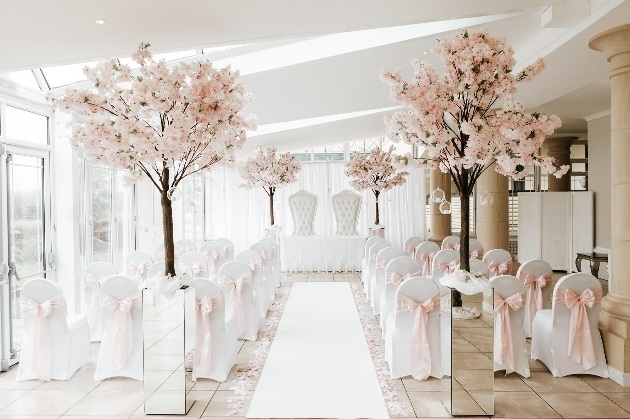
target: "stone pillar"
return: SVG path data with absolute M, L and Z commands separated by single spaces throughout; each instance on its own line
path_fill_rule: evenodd
M 477 181 L 476 231 L 477 239 L 483 244 L 485 249 L 500 249 L 509 250 L 509 221 L 508 217 L 509 195 L 509 181 L 508 177 L 498 174 L 494 169 L 496 162 L 485 171 Z M 481 205 L 480 200 L 481 195 L 486 192 L 492 195 L 493 201 L 491 205 L 487 206 Z
M 557 166 L 570 165 L 570 146 L 578 137 L 552 137 L 545 139 L 543 147 L 547 149 L 546 156 L 554 157 Z M 548 177 L 548 192 L 562 192 L 571 190 L 571 170 L 560 178 L 550 175 Z
M 609 291 L 602 301 L 602 310 L 600 316 L 600 325 L 610 372 L 610 378 L 624 386 L 630 386 L 630 212 L 627 207 L 630 202 L 630 167 L 627 162 L 630 158 L 630 95 L 630 25 L 623 25 L 598 34 L 589 40 L 589 47 L 595 50 L 604 52 L 611 65 L 610 79 L 611 83 L 611 259 L 611 274 L 609 282 Z
M 443 239 L 452 234 L 451 223 L 451 214 L 442 214 L 439 209 L 440 203 L 436 203 L 430 200 L 431 226 L 431 232 L 428 239 L 441 245 Z M 430 180 L 430 193 L 438 187 L 444 191 L 446 200 L 451 201 L 451 176 L 447 173 L 443 173 L 438 170 L 432 170 Z

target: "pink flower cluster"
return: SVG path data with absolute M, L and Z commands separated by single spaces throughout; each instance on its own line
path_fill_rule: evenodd
M 350 185 L 359 190 L 369 189 L 380 192 L 388 190 L 394 187 L 405 183 L 408 172 L 398 170 L 404 165 L 403 161 L 404 157 L 393 154 L 393 146 L 386 151 L 379 148 L 374 148 L 368 155 L 358 154 L 345 165 L 346 173 L 351 179 Z
M 84 156 L 90 160 L 109 166 L 130 171 L 127 181 L 131 182 L 146 174 L 159 189 L 176 186 L 183 177 L 208 168 L 215 163 L 234 161 L 234 151 L 243 145 L 246 139 L 246 130 L 256 128 L 255 118 L 242 112 L 251 99 L 239 80 L 239 73 L 228 68 L 214 69 L 209 61 L 181 62 L 171 66 L 164 61 L 154 61 L 148 44 L 142 43 L 132 58 L 141 66 L 136 71 L 114 59 L 101 62 L 92 68 L 84 67 L 84 72 L 94 87 L 90 90 L 69 89 L 63 98 L 50 98 L 57 109 L 76 115 L 71 141 L 74 147 L 84 150 Z M 170 170 L 166 185 L 162 179 L 165 168 Z
M 414 74 L 410 81 L 404 81 L 400 71 L 384 71 L 380 78 L 389 86 L 391 99 L 410 108 L 405 111 L 400 111 L 385 119 L 389 138 L 421 146 L 426 149 L 427 157 L 423 160 L 426 167 L 452 173 L 460 173 L 462 169 L 472 169 L 472 185 L 484 168 L 496 161 L 496 172 L 518 178 L 525 176 L 524 166 L 537 165 L 558 177 L 567 172 L 568 166 L 558 167 L 552 158 L 539 156 L 539 151 L 545 138 L 562 124 L 556 115 L 533 114 L 525 113 L 522 104 L 513 99 L 518 82 L 532 79 L 544 69 L 544 62 L 540 59 L 517 74 L 513 74 L 514 60 L 513 51 L 504 38 L 493 37 L 484 31 L 472 33 L 464 31 L 455 36 L 438 42 L 432 51 L 441 58 L 444 71 L 441 75 L 434 68 L 419 60 L 413 60 Z M 493 108 L 499 100 L 502 104 L 501 108 Z
M 270 147 L 266 149 L 258 149 L 254 156 L 249 157 L 246 162 L 239 166 L 239 173 L 245 182 L 242 186 L 247 189 L 251 189 L 257 187 L 263 187 L 266 191 L 272 188 L 274 189 L 279 186 L 288 184 L 297 181 L 297 174 L 301 168 L 300 164 L 291 153 L 285 153 L 278 156 L 276 147 Z

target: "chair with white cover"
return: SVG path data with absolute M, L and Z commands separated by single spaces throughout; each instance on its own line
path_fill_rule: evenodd
M 414 256 L 417 261 L 422 265 L 422 277 L 431 277 L 432 273 L 432 265 L 433 259 L 437 253 L 441 249 L 437 243 L 429 241 L 426 241 L 419 244 L 416 248 L 414 252 Z
M 492 278 L 496 276 L 505 275 L 512 275 L 513 260 L 511 254 L 507 251 L 503 249 L 493 249 L 486 252 L 483 258 L 483 262 L 488 266 L 488 278 Z
M 101 304 L 103 328 L 103 333 L 95 373 L 95 380 L 99 381 L 111 377 L 127 377 L 143 381 L 143 358 L 144 354 L 143 329 L 142 293 L 137 288 L 137 283 L 128 277 L 117 275 L 105 280 L 101 287 Z
M 159 261 L 164 261 L 165 259 L 165 248 L 163 243 L 157 243 L 154 249 L 154 259 L 156 262 Z
M 235 259 L 235 253 L 234 246 L 232 241 L 226 238 L 216 238 L 214 241 L 222 245 L 223 245 L 225 252 L 226 256 L 225 257 L 226 261 L 230 261 Z
M 272 255 L 272 250 L 266 243 L 259 242 L 250 246 L 249 250 L 257 252 L 261 259 L 262 265 L 263 279 L 266 289 L 266 296 L 268 299 L 270 305 L 275 298 L 276 288 L 276 284 L 274 275 Z
M 88 320 L 90 328 L 90 335 L 91 341 L 100 341 L 102 332 L 102 328 L 100 312 L 100 287 L 103 281 L 108 277 L 116 274 L 116 270 L 112 264 L 104 262 L 94 262 L 87 266 L 85 270 L 84 290 L 85 302 Z
M 381 242 L 376 242 L 370 249 L 370 259 L 368 269 L 368 274 L 366 282 L 367 288 L 365 291 L 365 293 L 372 307 L 374 307 L 373 295 L 373 291 L 375 283 L 376 267 L 376 260 L 378 253 L 382 250 L 391 246 L 387 241 L 383 241 Z
M 551 266 L 547 261 L 537 259 L 525 262 L 519 268 L 516 275 L 524 284 L 527 290 L 527 300 L 525 304 L 525 311 L 524 332 L 526 337 L 531 337 L 531 326 L 536 314 L 539 310 L 551 308 L 551 297 L 552 287 L 551 287 L 553 271 Z
M 361 206 L 361 195 L 347 189 L 332 196 L 332 201 L 336 222 L 336 235 L 358 235 L 357 225 L 359 213 Z
M 460 236 L 451 235 L 444 238 L 441 244 L 441 249 L 448 249 L 458 251 L 460 246 Z
M 226 261 L 226 252 L 223 245 L 217 242 L 213 241 L 208 241 L 200 245 L 199 252 L 203 254 L 206 260 L 209 274 L 217 274 L 222 266 Z
M 377 253 L 375 275 L 373 285 L 371 290 L 372 292 L 370 300 L 373 308 L 373 315 L 380 315 L 380 309 L 381 295 L 385 288 L 385 269 L 388 263 L 392 260 L 399 257 L 406 256 L 406 254 L 403 250 L 396 247 L 385 247 Z
M 421 237 L 415 236 L 413 236 L 406 239 L 403 246 L 403 249 L 406 254 L 411 257 L 415 257 L 416 248 L 424 241 Z
M 183 255 L 185 253 L 191 251 L 196 251 L 197 249 L 195 244 L 192 240 L 184 238 L 178 240 L 174 243 L 175 245 L 175 257 L 179 257 Z
M 127 277 L 135 279 L 138 282 L 142 282 L 146 280 L 149 267 L 153 264 L 153 260 L 148 253 L 140 251 L 132 251 L 126 256 L 125 261 L 124 273 Z
M 225 297 L 218 285 L 206 279 L 198 279 L 194 282 L 195 290 L 195 309 L 196 325 L 195 348 L 193 358 L 192 378 L 194 382 L 199 378 L 207 378 L 222 382 L 226 381 L 233 366 L 237 364 L 238 341 L 236 324 L 234 318 L 226 315 Z
M 37 278 L 26 282 L 21 288 L 20 301 L 25 333 L 22 344 L 22 350 L 16 380 L 21 381 L 36 379 L 43 381 L 58 380 L 68 380 L 82 366 L 90 363 L 90 330 L 86 315 L 68 314 L 65 299 L 61 290 L 57 284 L 49 280 Z
M 554 377 L 561 377 L 574 374 L 587 374 L 608 378 L 608 371 L 600 332 L 598 328 L 599 315 L 601 306 L 602 288 L 597 278 L 588 273 L 574 273 L 563 277 L 555 284 L 552 300 L 552 309 L 538 310 L 532 326 L 531 357 L 542 361 L 549 369 Z
M 367 290 L 367 286 L 366 282 L 368 277 L 369 270 L 370 254 L 370 247 L 377 242 L 385 242 L 384 238 L 380 236 L 372 236 L 367 239 L 365 245 L 364 252 L 364 256 L 362 262 L 361 280 L 363 285 L 364 291 L 365 293 Z
M 481 260 L 479 259 L 469 259 L 470 273 L 474 274 L 474 275 L 483 277 L 484 278 L 488 278 L 489 274 L 488 266 Z
M 242 261 L 229 261 L 224 264 L 219 271 L 218 282 L 223 291 L 225 299 L 226 311 L 233 314 L 236 319 L 237 332 L 237 336 L 246 340 L 256 341 L 259 327 L 259 309 L 254 298 L 252 278 L 250 267 Z
M 188 275 L 190 281 L 199 278 L 208 278 L 209 274 L 208 270 L 207 261 L 203 253 L 195 251 L 189 251 L 180 256 L 178 263 L 179 267 L 179 272 Z
M 452 273 L 459 269 L 460 260 L 460 256 L 458 252 L 454 250 L 450 249 L 444 249 L 437 252 L 433 258 L 432 273 L 432 278 L 435 282 L 444 276 L 444 275 Z
M 277 288 L 280 285 L 281 279 L 281 268 L 279 246 L 275 241 L 271 239 L 261 239 L 259 242 L 265 244 L 271 248 L 271 262 L 274 281 Z
M 484 249 L 483 245 L 479 240 L 473 239 L 469 239 L 469 259 L 477 259 L 482 260 L 484 255 Z
M 394 312 L 387 320 L 387 331 L 385 337 L 385 358 L 390 368 L 391 379 L 396 379 L 410 375 L 415 379 L 422 381 L 431 376 L 438 378 L 442 377 L 440 330 L 440 291 L 430 278 L 418 277 L 413 277 L 406 280 L 398 287 L 396 298 L 398 302 Z
M 380 310 L 380 323 L 382 330 L 383 339 L 386 335 L 387 319 L 393 313 L 396 306 L 396 292 L 401 283 L 411 277 L 421 276 L 421 266 L 415 259 L 407 256 L 403 256 L 394 259 L 389 262 L 385 268 L 385 290 L 381 293 Z
M 305 190 L 301 190 L 291 195 L 290 195 L 288 199 L 294 225 L 293 235 L 298 236 L 309 236 L 315 234 L 314 227 L 314 222 L 317 209 L 317 196 Z
M 263 273 L 263 268 L 262 259 L 257 251 L 251 250 L 240 251 L 236 256 L 235 260 L 243 262 L 249 266 L 252 276 L 252 280 L 254 293 L 254 297 L 258 305 L 259 311 L 259 316 L 262 318 L 266 317 L 266 314 L 270 306 L 271 301 L 267 294 L 267 287 L 265 283 L 265 279 Z
M 522 326 L 525 313 L 524 307 L 526 291 L 525 287 L 519 279 L 510 275 L 501 275 L 491 279 L 490 283 L 494 291 L 494 371 L 505 370 L 507 374 L 515 372 L 524 377 L 530 377 L 527 348 Z

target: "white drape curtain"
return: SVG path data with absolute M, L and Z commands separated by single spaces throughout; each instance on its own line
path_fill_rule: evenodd
M 269 200 L 262 188 L 247 190 L 240 187 L 242 181 L 235 168 L 219 167 L 209 174 L 206 181 L 206 229 L 208 238 L 227 237 L 233 241 L 237 251 L 244 250 L 263 237 L 265 228 L 269 226 Z M 293 235 L 293 222 L 288 204 L 288 196 L 303 189 L 314 194 L 319 198 L 315 222 L 315 234 L 320 235 L 334 235 L 335 227 L 335 220 L 331 196 L 345 189 L 353 190 L 345 173 L 343 162 L 303 162 L 297 182 L 277 189 L 275 196 L 275 223 L 283 227 L 281 235 Z M 385 238 L 394 246 L 401 247 L 406 239 L 411 236 L 426 237 L 425 189 L 424 170 L 417 168 L 412 168 L 405 184 L 380 195 L 380 223 L 385 226 Z M 369 227 L 374 224 L 375 200 L 373 193 L 369 190 L 361 192 L 362 204 L 358 222 L 358 234 L 367 235 Z

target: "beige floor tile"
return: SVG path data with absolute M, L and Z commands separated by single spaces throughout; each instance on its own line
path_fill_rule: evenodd
M 407 392 L 408 395 L 416 416 L 421 417 L 451 417 L 446 408 L 444 407 L 443 400 L 444 395 L 440 392 Z
M 545 372 L 550 374 L 549 370 L 545 364 L 541 361 L 539 360 L 535 360 L 531 358 L 528 358 L 529 367 L 531 372 Z
M 54 415 L 56 416 L 40 415 L 35 416 L 27 415 L 29 416 L 19 415 L 10 415 L 8 416 L 2 416 L 3 419 L 58 419 L 59 417 L 63 417 L 65 416 L 60 416 Z
M 604 395 L 606 396 L 606 397 L 628 412 L 630 412 L 630 393 L 609 393 Z
M 220 383 L 217 389 L 217 390 L 224 391 L 231 391 L 232 386 L 233 387 L 237 384 L 238 380 L 238 371 L 237 371 L 233 369 L 229 374 L 228 377 L 227 381 Z M 253 383 L 255 384 L 251 387 L 253 391 L 256 387 L 257 383 Z
M 95 381 L 94 376 L 94 370 L 89 370 L 79 370 L 68 380 L 62 381 L 56 380 L 52 380 L 48 382 L 44 382 L 37 388 L 40 390 L 84 390 L 88 391 L 100 385 L 103 381 Z
M 237 418 L 241 417 L 245 417 L 247 412 L 247 406 L 244 407 L 238 414 L 234 415 L 228 415 L 229 411 L 227 407 L 227 399 L 233 396 L 233 391 L 216 391 L 203 414 L 202 417 L 233 417 Z
M 506 376 L 504 371 L 495 372 L 494 387 L 495 391 L 502 392 L 508 392 L 517 391 L 522 392 L 533 391 L 530 387 L 525 384 L 518 374 L 512 373 Z
M 7 372 L 0 372 L 0 390 L 18 389 L 33 389 L 38 387 L 43 383 L 38 380 L 20 381 L 16 381 L 17 371 L 18 365 L 11 367 Z
M 538 372 L 532 372 L 530 378 L 523 378 L 523 380 L 530 388 L 539 393 L 583 393 L 594 392 L 597 391 L 583 381 L 577 376 L 553 377 L 550 373 Z
M 144 382 L 129 378 L 125 377 L 112 377 L 103 381 L 98 387 L 98 391 L 114 390 L 137 391 L 143 391 L 144 387 Z M 163 371 L 153 372 L 146 378 L 152 377 L 152 382 L 162 381 L 168 377 L 172 373 Z M 156 375 L 159 374 L 159 378 L 163 378 L 160 381 Z
M 97 415 L 105 415 L 109 416 L 122 415 L 132 415 L 144 401 L 144 392 L 140 390 L 101 390 L 97 388 L 91 392 L 75 405 L 66 413 L 69 415 L 82 415 L 86 416 Z
M 598 393 L 562 394 L 558 393 L 548 394 L 545 393 L 540 396 L 557 412 L 564 418 L 627 418 L 630 414 L 615 404 L 611 403 L 610 400 L 603 395 Z
M 458 357 L 453 355 L 452 364 L 452 368 L 455 370 L 464 370 L 485 369 L 489 369 L 493 368 L 492 360 L 482 353 L 466 353 Z
M 14 389 L 10 390 L 0 390 L 0 410 L 4 408 L 17 400 L 21 397 L 28 393 L 31 389 Z
M 586 375 L 580 375 L 579 377 L 585 382 L 598 391 L 604 393 L 630 393 L 630 387 L 624 387 L 611 380 L 611 379 L 594 376 Z
M 105 415 L 101 415 L 97 416 L 89 416 L 89 419 L 128 419 L 130 415 L 119 415 L 115 416 Z M 67 415 L 63 415 L 59 418 L 77 419 L 81 418 L 85 418 L 85 415 L 75 415 L 71 416 Z M 31 419 L 40 419 L 39 415 L 38 417 Z
M 61 415 L 64 413 L 87 395 L 89 390 L 82 391 L 80 390 L 41 390 L 35 389 L 26 394 L 0 411 L 0 416 L 17 415 L 31 416 L 44 415 Z
M 438 392 L 442 390 L 441 385 L 441 380 L 430 376 L 427 380 L 421 381 L 415 379 L 411 377 L 406 377 L 402 379 L 402 382 L 406 391 L 420 392 L 423 391 Z
M 209 379 L 199 378 L 195 383 L 192 390 L 195 391 L 213 391 L 217 389 L 221 383 L 217 381 Z
M 560 417 L 549 405 L 534 392 L 495 392 L 495 412 L 494 417 L 521 418 L 556 418 Z
M 492 371 L 466 370 L 455 370 L 453 373 L 453 378 L 462 385 L 462 387 L 469 391 L 480 390 L 493 390 L 493 383 L 494 375 Z

